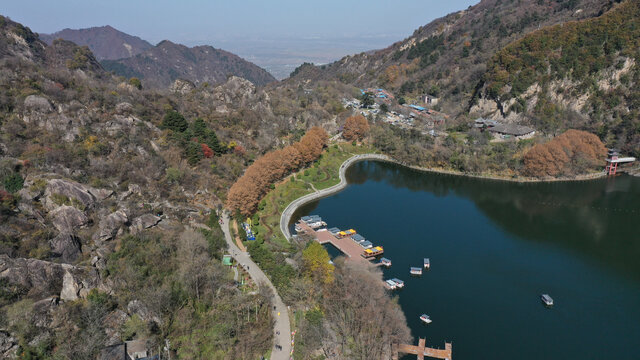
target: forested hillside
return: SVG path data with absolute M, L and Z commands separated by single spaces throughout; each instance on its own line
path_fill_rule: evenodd
M 489 68 L 483 79 L 483 85 L 476 99 L 476 105 L 472 110 L 485 113 L 494 111 L 507 118 L 511 117 L 526 116 L 536 127 L 550 132 L 573 127 L 585 129 L 598 134 L 611 147 L 618 147 L 629 153 L 640 154 L 640 64 L 640 0 L 626 0 L 600 17 L 587 20 L 570 22 L 536 31 L 513 43 L 496 53 L 489 63 Z
M 384 49 L 346 57 L 332 64 L 320 66 L 303 65 L 293 73 L 290 81 L 334 79 L 361 87 L 383 87 L 410 100 L 428 94 L 434 95 L 442 99 L 438 106 L 447 113 L 455 115 L 466 112 L 469 101 L 487 68 L 487 63 L 497 50 L 539 28 L 578 19 L 592 18 L 607 10 L 610 5 L 608 0 L 484 0 L 466 10 L 447 15 L 416 30 L 411 36 Z

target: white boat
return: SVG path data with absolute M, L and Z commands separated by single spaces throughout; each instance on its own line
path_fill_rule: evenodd
M 392 264 L 391 260 L 383 257 L 383 258 L 380 259 L 380 263 L 381 265 L 386 267 L 390 267 Z
M 429 258 L 425 258 L 424 257 L 423 266 L 425 269 L 429 269 L 430 267 L 430 260 Z
M 397 285 L 393 280 L 386 280 L 385 283 L 388 289 L 392 290 L 396 289 Z
M 432 322 L 432 321 L 428 315 L 424 314 L 423 313 L 420 317 L 420 320 L 424 322 L 426 324 L 428 324 Z
M 413 275 L 422 275 L 422 268 L 416 267 L 411 267 L 410 270 L 410 274 Z
M 395 278 L 391 279 L 391 281 L 392 281 L 396 284 L 396 288 L 403 288 L 404 286 L 404 282 L 402 280 Z
M 553 299 L 547 294 L 542 294 L 541 297 L 541 299 L 546 306 L 552 306 L 553 304 Z

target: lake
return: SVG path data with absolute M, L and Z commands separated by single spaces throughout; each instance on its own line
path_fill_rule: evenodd
M 393 266 L 383 271 L 385 279 L 396 277 L 405 281 L 405 288 L 396 292 L 414 338 L 427 337 L 427 346 L 443 348 L 445 341 L 453 342 L 453 359 L 640 359 L 640 178 L 625 176 L 579 182 L 517 183 L 421 172 L 390 163 L 367 161 L 354 164 L 347 172 L 348 186 L 343 191 L 300 208 L 293 217 L 292 221 L 309 214 L 319 214 L 331 227 L 352 228 L 376 245 L 382 245 Z M 424 256 L 431 259 L 431 269 L 419 277 L 410 277 L 409 266 L 422 266 Z M 539 299 L 542 293 L 550 294 L 556 304 L 547 309 Z M 423 312 L 430 316 L 434 323 L 424 326 L 418 319 Z

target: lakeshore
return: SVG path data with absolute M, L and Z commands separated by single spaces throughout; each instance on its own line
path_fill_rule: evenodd
M 573 181 L 587 181 L 606 177 L 605 171 L 590 174 L 586 174 L 572 178 L 562 178 L 543 179 L 523 177 L 503 177 L 491 175 L 474 174 L 445 169 L 429 168 L 405 164 L 386 155 L 369 153 L 356 155 L 349 158 L 342 163 L 339 169 L 339 183 L 326 189 L 316 190 L 312 193 L 300 197 L 292 201 L 283 211 L 280 218 L 280 231 L 288 242 L 291 240 L 291 233 L 289 229 L 292 221 L 292 216 L 298 208 L 306 204 L 334 194 L 344 189 L 347 185 L 345 174 L 349 167 L 357 162 L 371 160 L 394 163 L 415 171 L 430 173 L 442 174 L 490 180 L 520 183 L 566 182 Z

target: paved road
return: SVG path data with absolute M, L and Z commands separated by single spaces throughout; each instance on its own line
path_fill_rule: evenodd
M 345 173 L 347 168 L 354 163 L 359 161 L 370 160 L 393 161 L 391 158 L 385 155 L 377 154 L 364 154 L 360 155 L 356 155 L 346 160 L 340 167 L 339 172 L 340 182 L 334 186 L 321 190 L 317 190 L 313 193 L 306 195 L 295 200 L 288 205 L 282 213 L 280 221 L 280 230 L 289 242 L 291 238 L 291 236 L 288 225 L 291 217 L 296 210 L 302 205 L 317 199 L 328 196 L 345 188 L 347 184 Z
M 229 251 L 239 264 L 242 264 L 245 269 L 248 267 L 248 272 L 255 283 L 269 286 L 272 290 L 274 294 L 272 301 L 276 308 L 271 311 L 275 320 L 274 333 L 274 345 L 272 352 L 271 360 L 289 360 L 291 351 L 291 335 L 289 315 L 287 307 L 283 302 L 271 282 L 259 267 L 253 262 L 248 253 L 240 250 L 232 239 L 229 229 L 229 219 L 226 213 L 222 217 L 222 229 L 229 248 Z M 282 346 L 282 350 L 277 350 L 276 345 Z

